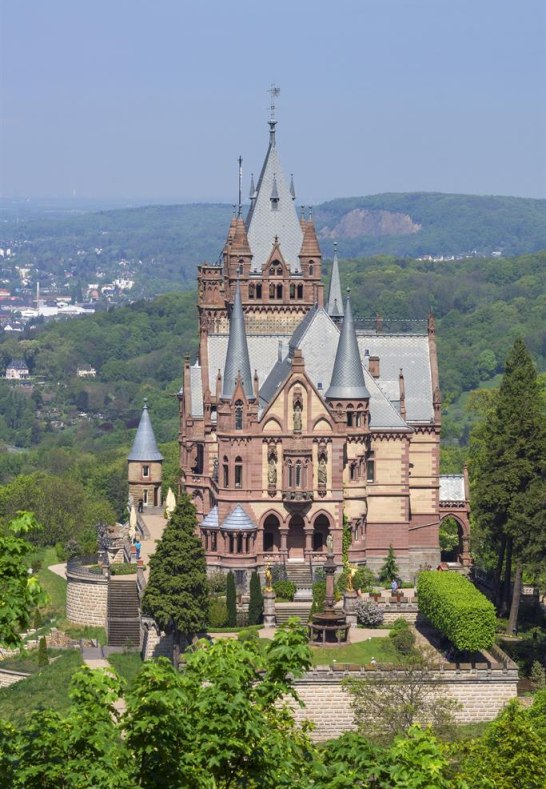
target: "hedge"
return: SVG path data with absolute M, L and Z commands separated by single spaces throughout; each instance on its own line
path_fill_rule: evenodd
M 448 638 L 457 650 L 477 651 L 491 647 L 495 640 L 496 618 L 494 606 L 475 586 L 464 577 L 454 572 L 438 571 L 424 571 L 419 574 L 417 585 L 419 610 L 435 628 Z

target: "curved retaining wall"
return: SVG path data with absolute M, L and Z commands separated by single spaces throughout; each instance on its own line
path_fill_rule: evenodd
M 70 622 L 77 624 L 103 627 L 107 626 L 108 578 L 102 575 L 94 575 L 85 571 L 85 568 L 73 569 L 67 567 L 66 573 L 67 583 L 67 617 Z

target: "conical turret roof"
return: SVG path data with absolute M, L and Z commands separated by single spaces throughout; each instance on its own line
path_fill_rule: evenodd
M 240 375 L 246 396 L 249 400 L 254 399 L 253 386 L 253 379 L 251 371 L 241 298 L 239 282 L 237 280 L 235 296 L 230 322 L 229 336 L 223 378 L 222 399 L 231 399 L 235 388 L 237 376 Z
M 337 254 L 337 248 L 334 253 L 331 277 L 329 287 L 327 303 L 327 311 L 331 318 L 342 318 L 344 313 L 340 278 Z
M 145 462 L 162 461 L 163 457 L 158 448 L 155 437 L 147 405 L 145 400 L 137 432 L 130 452 L 128 456 L 128 461 L 141 461 Z
M 345 307 L 345 313 L 338 344 L 330 386 L 326 393 L 326 398 L 331 399 L 358 400 L 370 398 L 370 396 L 365 384 L 362 362 L 360 356 L 349 296 L 347 296 Z

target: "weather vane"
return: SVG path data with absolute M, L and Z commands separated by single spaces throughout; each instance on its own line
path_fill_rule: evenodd
M 273 84 L 272 83 L 267 92 L 269 92 L 271 97 L 270 110 L 270 120 L 273 121 L 275 120 L 275 111 L 276 107 L 275 104 L 275 100 L 280 94 L 280 88 Z

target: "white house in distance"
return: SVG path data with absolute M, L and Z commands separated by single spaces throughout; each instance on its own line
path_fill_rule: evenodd
M 77 368 L 77 373 L 78 377 L 83 378 L 92 378 L 96 377 L 96 369 L 89 365 L 82 365 Z
M 5 378 L 9 380 L 27 380 L 30 376 L 29 369 L 23 359 L 12 359 L 6 369 Z

